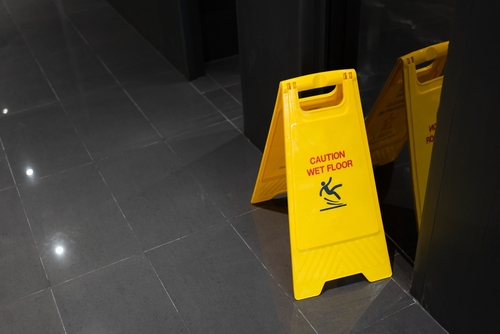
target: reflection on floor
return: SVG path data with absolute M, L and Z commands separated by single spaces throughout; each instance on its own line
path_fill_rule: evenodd
M 0 333 L 417 333 L 442 333 L 446 332 L 408 295 L 412 267 L 391 249 L 394 277 L 373 284 L 358 276 L 328 283 L 320 297 L 295 302 L 292 293 L 286 200 L 274 200 L 259 208 L 248 203 L 262 155 L 242 134 L 242 107 L 237 57 L 207 63 L 207 76 L 188 83 L 103 0 L 3 0 L 0 5 L 0 141 Z

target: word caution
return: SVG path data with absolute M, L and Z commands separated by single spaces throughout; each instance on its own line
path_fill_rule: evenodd
M 331 172 L 342 169 L 353 167 L 353 162 L 349 159 L 345 159 L 346 155 L 344 150 L 336 152 L 323 154 L 318 156 L 314 156 L 309 159 L 309 163 L 315 167 L 306 168 L 307 175 L 310 176 L 322 174 L 326 172 Z M 344 159 L 340 161 L 336 161 L 336 160 Z

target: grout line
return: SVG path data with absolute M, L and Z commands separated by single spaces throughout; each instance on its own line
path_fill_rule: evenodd
M 299 307 L 295 304 L 293 296 L 290 296 L 285 289 L 277 280 L 275 277 L 261 260 L 250 246 L 236 229 L 232 223 L 230 223 L 230 225 L 243 242 L 253 254 L 255 257 L 260 263 L 266 271 L 268 275 L 269 275 L 282 291 L 284 295 L 291 299 L 291 303 L 298 311 L 315 332 L 316 333 L 318 333 L 314 327 L 302 312 Z
M 0 134 L 0 144 L 2 148 L 2 150 L 4 154 L 5 159 L 7 163 L 11 176 L 14 183 L 13 187 L 16 187 L 17 190 L 17 183 L 10 163 L 6 151 L 5 153 L 5 148 Z
M 154 125 L 144 112 L 139 106 L 129 93 L 124 86 L 113 73 L 107 65 L 97 53 L 95 50 L 85 38 L 78 28 L 68 19 L 69 22 L 73 28 L 80 36 L 85 42 L 98 60 L 110 75 L 115 81 L 129 99 L 134 105 L 140 113 L 162 140 L 166 140 L 165 139 L 158 129 Z M 167 146 L 172 150 L 168 144 L 167 142 Z M 163 73 L 167 73 L 171 71 L 167 71 Z M 155 74 L 158 75 L 160 74 Z
M 99 168 L 96 164 L 95 166 L 96 168 L 109 193 L 112 197 L 115 204 L 119 210 L 136 241 L 139 246 L 141 249 L 142 254 L 145 255 L 145 253 L 141 243 L 140 243 L 139 239 L 137 235 L 130 224 L 129 220 L 128 220 L 123 211 L 111 189 L 106 181 Z
M 6 5 L 5 5 L 15 25 L 17 30 L 28 48 L 34 59 L 38 67 L 52 91 L 57 101 L 52 103 L 59 103 L 64 113 L 68 119 L 79 139 L 86 151 L 92 162 L 94 160 L 88 149 L 87 145 L 86 145 L 73 122 L 69 116 L 66 109 L 62 103 L 60 98 L 56 92 L 52 84 L 46 74 L 43 68 L 39 62 L 33 50 L 27 41 L 19 26 L 10 12 Z M 61 8 L 56 4 L 55 4 L 59 13 L 62 25 L 65 21 L 72 26 L 72 24 L 68 17 L 64 14 Z M 74 59 L 74 50 L 69 49 L 72 61 Z M 63 32 L 65 35 L 66 40 L 69 40 L 67 35 L 63 25 Z M 84 38 L 84 40 L 88 45 L 88 43 Z M 46 105 L 52 104 L 50 102 Z
M 221 225 L 225 222 L 229 222 L 226 218 L 223 222 L 216 223 L 211 225 L 195 231 L 179 237 L 175 239 L 153 247 L 145 250 L 144 252 L 147 253 L 162 247 L 173 243 L 191 236 L 205 231 L 215 227 Z
M 240 84 L 241 86 L 241 82 L 234 83 L 228 86 L 223 86 L 215 79 L 209 74 L 207 73 L 205 73 L 205 77 L 206 76 L 216 83 L 220 88 L 221 89 L 225 92 L 235 101 L 240 105 L 243 106 L 243 104 L 230 93 L 228 92 L 226 88 Z
M 0 115 L 0 117 L 8 117 L 6 116 L 17 114 L 28 111 L 49 106 L 53 104 L 58 104 L 61 102 L 57 100 L 54 100 L 56 101 L 44 103 L 31 107 L 28 108 L 11 111 L 9 110 L 7 114 L 4 114 Z
M 78 168 L 86 166 L 95 163 L 92 161 L 90 161 L 76 166 L 60 171 L 58 171 L 54 173 L 38 177 L 31 180 L 23 181 L 16 183 L 16 186 L 22 186 L 31 182 L 34 182 L 48 178 L 59 174 L 68 172 Z
M 30 233 L 38 255 L 39 260 L 45 275 L 45 277 L 50 287 L 50 285 L 51 285 L 46 268 L 45 267 L 43 260 L 41 256 L 40 248 L 36 240 L 30 220 L 27 214 L 27 213 L 24 202 L 20 193 L 20 191 L 15 179 L 10 162 L 7 156 L 4 151 L 5 158 L 15 185 L 14 186 L 18 195 L 19 200 L 27 223 L 30 230 Z M 4 148 L 3 143 L 0 136 L 0 143 L 2 147 L 2 149 Z
M 50 287 L 53 288 L 59 286 L 78 279 L 80 278 L 96 272 L 107 268 L 119 263 L 127 260 L 135 256 L 137 256 L 140 254 L 134 254 L 132 255 L 127 257 L 111 263 L 101 267 L 91 270 L 79 275 L 66 280 L 53 285 Z
M 351 334 L 353 334 L 358 333 L 366 329 L 371 327 L 376 324 L 402 311 L 413 305 L 415 305 L 415 303 L 412 303 L 386 316 L 381 318 L 365 327 L 364 327 L 357 331 Z
M 52 288 L 49 288 L 50 291 L 54 302 L 56 307 L 57 312 L 62 326 L 65 334 L 66 332 L 67 334 L 66 326 L 65 328 L 64 322 L 61 315 L 59 307 L 54 295 Z
M 157 278 L 162 286 L 170 301 L 177 313 L 188 333 L 190 333 L 190 331 L 184 319 L 181 314 L 167 289 L 150 260 L 147 256 L 146 254 L 145 257 L 150 265 Z
M 155 131 L 162 140 L 165 140 L 164 136 L 161 134 L 159 130 L 155 127 L 151 121 L 137 103 L 132 97 L 126 89 L 127 88 L 123 87 L 120 83 L 120 86 L 125 94 L 126 94 L 130 101 L 134 104 L 137 109 L 147 121 L 150 125 Z
M 232 121 L 232 120 L 227 117 L 215 104 L 211 102 L 205 94 L 201 94 L 196 88 L 192 82 L 189 82 L 192 87 L 211 105 L 226 119 L 226 121 L 230 123 L 239 133 L 243 135 L 243 133 Z M 229 93 L 228 95 L 230 95 Z
M 312 324 L 307 318 L 300 308 L 295 305 L 295 304 L 294 302 L 294 307 L 296 307 L 298 311 L 302 316 L 305 320 L 310 326 L 314 331 L 316 334 L 320 334 L 319 333 Z

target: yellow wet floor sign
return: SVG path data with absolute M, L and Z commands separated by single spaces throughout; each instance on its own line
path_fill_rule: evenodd
M 324 282 L 361 273 L 371 282 L 391 276 L 391 270 L 375 185 L 358 90 L 355 70 L 344 70 L 320 73 L 287 80 L 280 83 L 277 100 L 269 133 L 251 203 L 268 200 L 287 191 L 294 295 L 297 300 L 320 295 Z M 299 93 L 318 88 L 336 86 L 330 92 L 308 97 L 299 97 Z
M 442 73 L 445 64 L 448 47 L 448 41 L 412 53 L 404 57 L 404 80 L 408 127 L 409 148 L 413 189 L 414 193 L 415 209 L 418 227 L 420 227 L 432 152 L 438 110 L 441 94 L 443 79 Z M 433 60 L 431 64 L 423 68 L 417 69 L 417 65 Z
M 399 58 L 384 87 L 368 116 L 366 120 L 366 126 L 373 165 L 382 165 L 394 161 L 399 154 L 408 138 L 415 207 L 418 228 L 420 224 L 428 176 L 438 109 L 443 79 L 442 73 L 445 65 L 448 46 L 448 42 L 443 42 L 411 53 Z

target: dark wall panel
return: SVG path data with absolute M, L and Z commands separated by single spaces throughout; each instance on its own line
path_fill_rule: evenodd
M 237 25 L 236 0 L 201 0 L 199 3 L 200 7 L 201 27 L 203 42 L 203 50 L 205 62 L 223 58 L 238 54 L 238 38 Z
M 192 79 L 204 74 L 204 63 L 199 5 L 197 0 L 106 0 L 127 20 L 155 47 L 187 78 Z
M 359 0 L 351 1 L 344 0 L 330 1 L 323 0 L 318 1 L 282 0 L 267 1 L 263 0 L 249 1 L 237 0 L 240 63 L 244 112 L 245 135 L 260 149 L 264 148 L 275 102 L 279 82 L 283 80 L 325 70 L 346 68 L 346 54 L 350 55 L 351 64 L 355 63 L 357 44 L 350 44 L 353 49 L 346 53 L 346 27 L 358 27 L 359 10 L 352 12 L 348 9 L 359 7 Z M 347 6 L 348 1 L 357 4 Z
M 483 0 L 473 1 L 457 0 L 455 15 L 439 112 L 428 185 L 411 292 L 438 322 L 452 333 L 491 333 L 499 331 L 497 315 L 500 310 L 497 299 L 500 294 L 497 277 L 500 267 L 500 161 L 498 155 L 500 144 L 500 134 L 498 128 L 500 122 L 498 84 L 500 65 L 496 60 L 500 57 L 500 48 L 491 38 L 492 32 L 499 28 L 500 3 Z

